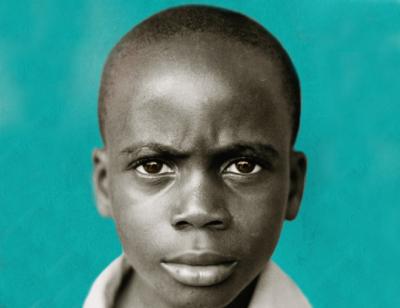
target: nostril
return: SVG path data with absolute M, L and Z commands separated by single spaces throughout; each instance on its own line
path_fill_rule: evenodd
M 179 220 L 173 224 L 173 227 L 178 230 L 182 230 L 187 228 L 191 226 L 194 227 L 207 228 L 219 230 L 225 229 L 226 226 L 222 221 L 218 220 L 213 220 L 201 225 L 197 226 L 194 225 L 185 220 Z
M 174 225 L 174 226 L 176 229 L 181 230 L 187 227 L 188 225 L 189 227 L 189 223 L 183 220 L 181 220 L 177 222 Z
M 225 224 L 222 221 L 218 220 L 215 220 L 211 221 L 206 224 L 205 223 L 205 227 L 208 227 L 216 229 L 223 229 L 225 228 Z

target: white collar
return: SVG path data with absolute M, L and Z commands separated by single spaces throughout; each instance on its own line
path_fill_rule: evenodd
M 274 262 L 270 261 L 262 272 L 259 278 L 252 298 L 250 303 L 249 308 L 307 308 L 311 306 L 306 298 L 297 286 Z M 131 269 L 122 255 L 113 261 L 98 277 L 93 284 L 85 301 L 83 308 L 109 308 L 113 307 L 114 298 L 124 275 Z

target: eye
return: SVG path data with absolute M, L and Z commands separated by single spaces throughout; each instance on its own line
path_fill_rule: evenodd
M 142 174 L 147 175 L 164 175 L 173 173 L 173 170 L 167 164 L 160 161 L 152 160 L 154 161 L 147 161 L 140 164 L 135 168 L 136 171 Z
M 227 166 L 227 168 L 223 171 L 227 173 L 238 174 L 244 175 L 245 174 L 253 174 L 257 173 L 262 170 L 261 166 L 250 160 L 245 159 L 242 159 L 235 161 Z

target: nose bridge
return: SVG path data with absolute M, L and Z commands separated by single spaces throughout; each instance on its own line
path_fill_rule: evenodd
M 218 183 L 205 171 L 197 170 L 192 172 L 188 178 L 182 180 L 177 202 L 177 209 L 172 218 L 172 224 L 178 228 L 185 228 L 189 227 L 200 228 L 208 227 L 212 228 L 223 229 L 227 227 L 230 221 L 230 215 L 224 203 L 222 193 L 218 191 Z
M 188 203 L 194 206 L 204 207 L 208 208 L 212 205 L 213 201 L 211 200 L 213 196 L 212 191 L 212 185 L 213 180 L 211 176 L 207 176 L 204 172 L 197 170 L 190 176 L 190 180 L 187 182 L 185 191 L 189 200 Z

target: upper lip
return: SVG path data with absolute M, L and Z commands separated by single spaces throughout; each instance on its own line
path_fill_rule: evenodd
M 207 250 L 207 251 L 190 250 L 185 252 L 170 256 L 162 260 L 162 262 L 169 263 L 175 263 L 196 266 L 218 265 L 223 264 L 235 262 L 236 260 L 234 257 L 221 254 L 217 252 Z

